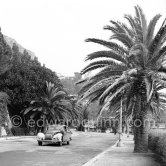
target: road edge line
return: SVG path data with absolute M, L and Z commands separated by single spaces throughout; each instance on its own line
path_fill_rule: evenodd
M 83 166 L 90 166 L 94 163 L 100 158 L 107 152 L 112 148 L 117 146 L 118 141 L 116 141 L 114 145 L 111 146 L 102 152 L 97 155 L 93 158 L 89 160 L 89 161 L 82 165 Z

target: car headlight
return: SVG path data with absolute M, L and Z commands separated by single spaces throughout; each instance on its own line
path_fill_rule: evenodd
M 54 139 L 58 141 L 62 141 L 62 133 L 58 133 L 54 135 L 53 138 Z
M 40 140 L 44 140 L 45 139 L 45 135 L 42 133 L 38 133 L 37 135 L 37 139 Z

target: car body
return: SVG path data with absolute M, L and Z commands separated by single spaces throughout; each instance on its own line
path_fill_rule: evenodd
M 53 144 L 58 143 L 61 147 L 63 143 L 65 143 L 69 144 L 71 140 L 71 135 L 72 133 L 66 125 L 50 125 L 47 131 L 44 133 L 39 132 L 37 135 L 37 137 L 38 145 L 41 146 L 44 144 L 42 143 L 49 143 Z

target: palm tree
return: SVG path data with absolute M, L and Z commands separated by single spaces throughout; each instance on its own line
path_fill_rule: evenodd
M 65 119 L 66 120 L 75 116 L 76 115 L 74 111 L 71 103 L 68 97 L 66 92 L 60 89 L 55 87 L 51 82 L 46 82 L 46 87 L 44 91 L 43 90 L 43 95 L 39 100 L 31 101 L 30 106 L 26 109 L 23 111 L 24 115 L 28 114 L 28 117 L 32 118 L 37 117 L 42 117 L 44 122 L 44 126 L 43 131 L 45 131 L 47 127 L 47 121 L 53 120 L 53 121 Z
M 77 126 L 77 130 L 80 131 L 84 131 L 84 128 L 85 122 L 89 121 L 88 120 L 89 113 L 88 108 L 90 104 L 90 102 L 85 102 L 87 101 L 83 102 L 80 103 L 78 99 L 78 101 L 75 105 L 75 110 L 77 111 L 78 117 L 77 118 L 79 122 Z
M 141 122 L 141 126 L 135 128 L 135 143 L 134 152 L 148 152 L 148 126 L 143 123 L 150 114 L 159 112 L 160 111 L 159 107 L 166 101 L 161 97 L 160 90 L 166 87 L 166 69 L 164 66 L 166 50 L 165 42 L 166 40 L 166 20 L 165 20 L 156 34 L 154 32 L 156 24 L 161 16 L 159 14 L 153 17 L 153 18 L 148 25 L 144 14 L 142 10 L 138 5 L 135 8 L 136 14 L 134 18 L 130 15 L 124 15 L 128 22 L 129 26 L 118 21 L 110 21 L 112 26 L 106 26 L 103 28 L 112 32 L 112 34 L 109 41 L 91 38 L 90 38 L 85 41 L 96 43 L 104 46 L 108 49 L 92 53 L 87 56 L 86 60 L 94 60 L 82 70 L 82 74 L 96 70 L 99 72 L 79 82 L 84 84 L 80 92 L 84 94 L 82 100 L 87 98 L 92 102 L 99 99 L 101 105 L 103 105 L 101 112 L 107 108 L 113 107 L 120 104 L 121 98 L 126 105 L 127 115 L 137 122 Z

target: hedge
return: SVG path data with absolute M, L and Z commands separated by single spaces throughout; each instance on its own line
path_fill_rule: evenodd
M 161 157 L 162 161 L 166 164 L 166 129 L 154 129 L 150 131 L 148 141 L 149 150 L 150 149 Z

